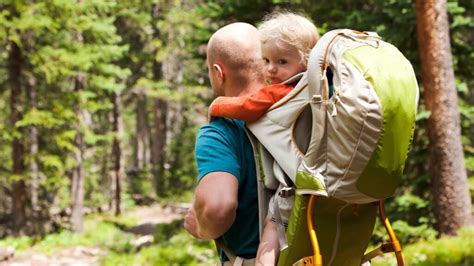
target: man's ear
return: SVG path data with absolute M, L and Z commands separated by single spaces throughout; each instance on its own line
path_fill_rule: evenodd
M 220 84 L 224 83 L 224 81 L 225 77 L 224 72 L 222 68 L 219 64 L 213 64 L 213 66 L 211 67 L 213 67 L 216 74 L 217 79 L 219 80 Z

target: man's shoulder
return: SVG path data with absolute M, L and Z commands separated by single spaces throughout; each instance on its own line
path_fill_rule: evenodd
M 209 123 L 201 127 L 199 131 L 199 135 L 206 134 L 210 134 L 214 133 L 221 134 L 228 137 L 233 137 L 234 135 L 242 133 L 244 130 L 244 124 L 242 121 L 233 119 L 216 117 L 218 118 L 215 118 Z
M 215 118 L 209 123 L 201 127 L 198 133 L 196 141 L 196 150 L 199 150 L 201 148 L 207 149 L 211 147 L 213 148 L 222 147 L 226 147 L 230 148 L 234 150 L 240 150 L 239 146 L 240 147 L 247 145 L 248 138 L 245 131 L 245 127 L 244 122 L 238 120 L 226 118 Z

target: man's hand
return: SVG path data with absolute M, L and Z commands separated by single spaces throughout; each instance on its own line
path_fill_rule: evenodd
M 185 217 L 184 222 L 184 228 L 192 235 L 197 238 L 200 238 L 198 232 L 198 225 L 195 212 L 194 207 L 191 207 Z

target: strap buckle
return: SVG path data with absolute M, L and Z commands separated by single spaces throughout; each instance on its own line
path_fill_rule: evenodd
M 295 189 L 292 187 L 285 187 L 281 189 L 278 193 L 279 196 L 285 198 L 287 198 L 295 195 Z
M 313 95 L 311 101 L 313 102 L 311 103 L 318 104 L 322 103 L 322 95 Z

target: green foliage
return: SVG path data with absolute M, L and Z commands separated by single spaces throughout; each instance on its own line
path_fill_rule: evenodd
M 211 265 L 217 263 L 217 259 L 216 252 L 211 241 L 207 241 L 197 240 L 193 238 L 181 228 L 181 231 L 173 236 L 169 240 L 157 245 L 141 249 L 138 253 L 124 254 L 119 254 L 113 253 L 102 260 L 102 265 L 175 265 Z
M 0 247 L 12 247 L 16 249 L 14 250 L 18 250 L 20 251 L 24 250 L 28 248 L 32 245 L 33 241 L 32 238 L 25 236 L 21 237 L 8 237 L 4 239 L 0 240 Z
M 19 250 L 24 250 L 31 247 L 36 251 L 48 254 L 53 254 L 57 251 L 64 248 L 76 246 L 90 246 L 88 247 L 98 246 L 105 249 L 110 249 L 121 253 L 124 250 L 130 250 L 130 240 L 134 238 L 131 235 L 124 233 L 118 228 L 110 223 L 97 221 L 98 220 L 85 220 L 84 232 L 80 234 L 73 233 L 70 231 L 64 230 L 58 233 L 46 235 L 44 238 L 38 240 L 30 237 L 8 238 L 0 241 L 0 247 L 12 246 Z
M 40 242 L 34 246 L 35 250 L 48 254 L 53 254 L 56 250 L 67 247 L 79 246 L 99 246 L 107 249 L 116 250 L 120 252 L 124 250 L 130 250 L 130 240 L 134 238 L 127 234 L 125 234 L 119 229 L 111 224 L 89 220 L 85 221 L 85 228 L 84 233 L 80 234 L 73 233 L 69 231 L 63 231 L 57 234 L 48 235 Z
M 154 239 L 156 243 L 161 243 L 169 239 L 174 235 L 180 230 L 182 230 L 183 222 L 185 221 L 181 220 L 176 220 L 168 224 L 158 224 L 156 227 L 154 235 Z
M 101 258 L 101 265 L 208 265 L 217 263 L 217 258 L 213 242 L 198 240 L 192 237 L 183 229 L 181 220 L 176 221 L 168 225 L 160 225 L 155 235 L 156 244 L 138 250 L 131 244 L 133 239 L 138 237 L 122 231 L 120 228 L 135 226 L 137 221 L 133 217 L 125 216 L 121 217 L 95 215 L 88 218 L 85 223 L 84 232 L 79 234 L 66 231 L 48 235 L 41 239 L 34 241 L 32 237 L 8 238 L 0 241 L 0 247 L 12 246 L 21 251 L 31 248 L 36 252 L 40 252 L 47 255 L 53 255 L 63 249 L 76 246 L 93 247 L 99 248 L 108 254 Z
M 194 141 L 198 127 L 192 124 L 186 117 L 184 122 L 183 120 L 181 129 L 177 135 L 172 141 L 170 145 L 172 156 L 173 154 L 173 159 L 169 169 L 166 172 L 169 182 L 168 195 L 179 195 L 188 190 L 194 188 L 197 174 L 194 156 L 194 152 L 189 152 L 194 150 Z
M 428 266 L 443 265 L 472 265 L 474 262 L 474 227 L 461 229 L 457 237 L 443 237 L 437 240 L 422 241 L 402 248 L 404 258 L 407 265 L 424 265 Z M 373 259 L 373 265 L 396 265 L 393 254 L 388 254 L 381 258 Z
M 402 220 L 397 220 L 392 225 L 393 229 L 396 233 L 399 240 L 403 243 L 415 243 L 421 240 L 421 239 L 426 240 L 430 240 L 434 239 L 438 234 L 438 232 L 426 223 L 422 223 L 418 226 L 410 226 L 407 222 Z
M 429 202 L 417 196 L 410 193 L 406 193 L 393 198 L 394 202 L 388 202 L 387 207 L 387 213 L 391 214 L 391 218 L 392 226 L 400 242 L 404 245 L 418 242 L 422 240 L 431 240 L 437 237 L 437 231 L 432 228 L 433 220 L 431 213 Z M 378 218 L 372 239 L 374 244 L 380 243 L 387 240 L 387 232 Z M 418 215 L 412 215 L 416 213 Z

